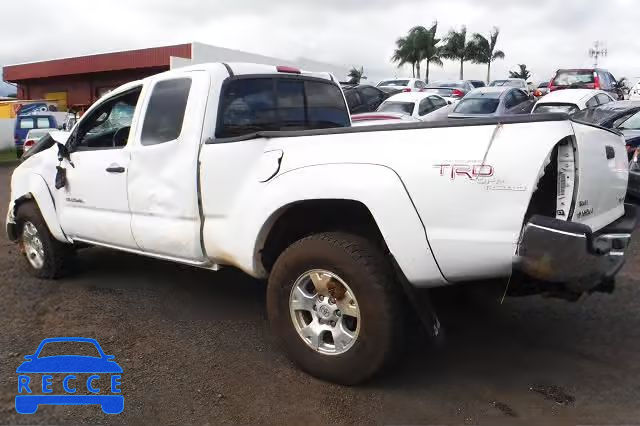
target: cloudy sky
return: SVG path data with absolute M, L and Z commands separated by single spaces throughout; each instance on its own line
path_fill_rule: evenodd
M 617 77 L 624 76 L 635 82 L 640 76 L 640 38 L 635 36 L 640 25 L 640 10 L 633 0 L 596 1 L 592 0 L 248 0 L 114 0 L 100 2 L 81 0 L 31 0 L 26 3 L 13 0 L 3 4 L 3 22 L 0 28 L 0 65 L 118 50 L 194 41 L 289 59 L 306 57 L 338 65 L 364 67 L 371 80 L 412 74 L 410 68 L 398 69 L 389 60 L 393 52 L 395 40 L 414 25 L 428 25 L 437 19 L 441 36 L 451 29 L 467 25 L 469 33 L 478 32 L 486 34 L 496 25 L 501 31 L 498 48 L 505 52 L 506 58 L 494 63 L 492 77 L 503 77 L 520 63 L 525 63 L 532 72 L 534 81 L 548 80 L 556 68 L 590 66 L 592 62 L 587 53 L 594 40 L 605 40 L 609 55 L 599 63 Z M 458 73 L 458 64 L 446 60 L 444 66 L 433 70 L 431 79 L 456 78 Z M 465 67 L 465 78 L 484 79 L 486 67 L 470 64 Z

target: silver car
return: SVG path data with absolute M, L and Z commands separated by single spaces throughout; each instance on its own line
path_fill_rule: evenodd
M 449 118 L 464 118 L 485 117 L 520 114 L 526 114 L 530 113 L 535 103 L 523 90 L 516 88 L 505 86 L 499 86 L 497 87 L 487 87 L 475 89 L 466 95 L 455 107 Z

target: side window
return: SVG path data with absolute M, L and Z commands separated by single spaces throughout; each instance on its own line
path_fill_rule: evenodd
M 601 87 L 602 89 L 607 90 L 611 89 L 611 85 L 608 76 L 606 72 L 602 72 L 598 71 L 597 73 L 600 81 Z
M 611 102 L 611 98 L 607 95 L 603 94 L 598 94 L 597 97 L 598 102 L 601 106 L 601 104 L 605 104 Z
M 345 92 L 345 97 L 349 108 L 352 109 L 358 106 L 361 102 L 360 103 L 360 98 L 356 91 L 354 90 L 350 90 Z
M 366 102 L 381 101 L 382 97 L 381 93 L 377 90 L 370 87 L 362 87 L 361 92 L 364 96 L 366 100 Z
M 177 78 L 179 79 L 166 80 L 156 83 L 151 94 L 144 118 L 141 136 L 141 145 L 152 145 L 164 143 L 178 139 L 182 130 L 186 107 L 191 86 L 191 79 L 187 78 Z
M 134 112 L 141 92 L 141 86 L 108 99 L 104 101 L 84 117 L 75 129 L 70 139 L 70 147 L 72 151 L 78 149 L 123 148 L 127 143 Z
M 447 105 L 447 102 L 443 99 L 441 97 L 435 96 L 430 96 L 429 98 L 434 106 L 437 108 L 439 108 L 443 107 Z
M 586 102 L 586 107 L 588 108 L 592 108 L 597 106 L 598 105 L 598 101 L 596 96 L 595 96 L 591 98 Z
M 512 108 L 517 105 L 516 98 L 514 94 L 514 91 L 510 91 L 505 97 L 505 108 L 508 109 Z
M 33 118 L 21 118 L 19 122 L 19 128 L 22 129 L 33 129 L 34 127 L 34 123 Z
M 611 73 L 607 73 L 609 78 L 610 84 L 612 88 L 616 85 L 617 81 L 616 80 Z
M 422 81 L 418 80 L 415 83 L 415 88 L 421 89 L 425 88 L 425 84 Z
M 427 114 L 435 109 L 429 97 L 427 97 L 420 101 L 418 112 L 418 115 L 422 116 Z
M 514 105 L 518 105 L 529 100 L 529 99 L 525 93 L 521 91 L 517 90 L 515 91 L 514 92 L 515 100 L 516 104 Z
M 300 129 L 313 129 L 337 127 L 345 127 L 349 125 L 349 114 L 341 91 L 336 85 L 329 82 L 282 78 L 240 78 L 227 83 L 223 90 L 216 137 L 221 138 L 237 137 L 262 131 L 277 130 L 289 130 L 293 127 Z

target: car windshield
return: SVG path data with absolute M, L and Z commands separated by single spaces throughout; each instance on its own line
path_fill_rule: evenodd
M 380 112 L 395 112 L 400 113 L 407 114 L 411 115 L 413 111 L 414 107 L 414 103 L 410 102 L 402 102 L 388 101 L 381 104 L 377 111 Z
M 491 114 L 495 113 L 498 107 L 499 103 L 499 99 L 481 98 L 468 98 L 460 101 L 454 110 L 454 113 L 473 114 Z
M 625 130 L 640 130 L 640 111 L 639 111 L 621 123 L 617 125 L 617 128 Z
M 43 358 L 63 355 L 70 356 L 70 355 L 95 357 L 97 358 L 101 357 L 95 345 L 91 342 L 77 341 L 63 341 L 61 342 L 49 342 L 44 345 L 38 357 L 39 358 Z
M 578 111 L 578 107 L 573 104 L 544 104 L 536 106 L 533 112 L 536 113 L 565 113 L 570 115 Z
M 378 84 L 378 86 L 406 86 L 409 84 L 409 80 L 386 80 L 388 81 L 383 81 Z
M 565 70 L 563 71 L 559 71 L 553 81 L 553 86 L 569 86 L 580 87 L 584 85 L 594 83 L 594 75 L 593 71 L 587 70 Z

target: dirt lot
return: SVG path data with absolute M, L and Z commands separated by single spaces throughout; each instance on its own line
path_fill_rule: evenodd
M 538 298 L 508 299 L 501 306 L 461 299 L 455 291 L 440 291 L 435 300 L 448 335 L 441 345 L 433 346 L 417 333 L 409 344 L 404 362 L 362 387 L 346 388 L 318 381 L 297 370 L 274 345 L 264 316 L 265 285 L 231 269 L 215 273 L 97 248 L 80 251 L 74 275 L 52 283 L 30 278 L 16 249 L 2 233 L 0 244 L 0 423 L 20 424 L 135 423 L 175 424 L 180 423 L 383 423 L 410 424 L 512 424 L 517 421 L 540 424 L 640 424 L 640 289 L 636 278 L 640 241 L 636 241 L 613 295 L 594 295 L 575 303 Z M 14 408 L 18 368 L 24 355 L 33 353 L 43 337 L 79 336 L 96 338 L 124 369 L 122 384 L 126 407 L 121 415 L 106 415 L 96 406 L 43 406 L 33 415 L 19 415 Z M 0 206 L 7 206 L 10 168 L 0 167 Z

